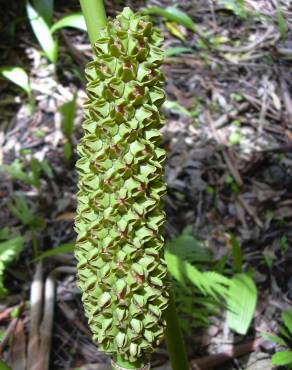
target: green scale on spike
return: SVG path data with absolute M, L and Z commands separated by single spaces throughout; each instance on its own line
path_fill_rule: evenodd
M 164 122 L 159 110 L 165 98 L 163 88 L 163 76 L 159 69 L 163 59 L 163 53 L 159 46 L 162 40 L 159 32 L 146 17 L 125 8 L 114 20 L 110 20 L 94 45 L 95 59 L 86 66 L 88 100 L 85 104 L 84 136 L 78 147 L 80 158 L 77 163 L 79 178 L 78 204 L 76 222 L 77 240 L 75 254 L 78 261 L 78 283 L 82 293 L 82 298 L 94 340 L 98 342 L 100 350 L 131 362 L 147 357 L 163 339 L 165 326 L 164 312 L 168 304 L 168 294 L 166 284 L 167 268 L 164 258 L 164 244 L 162 229 L 165 217 L 161 202 L 161 198 L 166 189 L 163 177 L 163 166 L 165 151 L 160 147 L 161 137 L 159 130 Z

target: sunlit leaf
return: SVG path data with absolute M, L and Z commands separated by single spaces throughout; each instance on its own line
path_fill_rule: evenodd
M 171 48 L 167 48 L 164 53 L 165 56 L 168 57 L 179 55 L 182 54 L 191 53 L 194 51 L 190 48 L 186 47 L 169 47 Z
M 246 274 L 237 274 L 232 278 L 231 283 L 229 294 L 229 298 L 227 302 L 228 306 L 227 316 L 228 326 L 236 332 L 240 334 L 245 335 L 249 327 L 253 317 L 256 305 L 257 299 L 257 290 L 255 285 L 252 279 Z
M 289 331 L 291 335 L 292 338 L 292 310 L 287 310 L 282 313 L 282 319 L 285 325 Z
M 185 41 L 185 38 L 178 24 L 174 22 L 167 22 L 165 23 L 166 27 L 171 34 L 177 38 L 183 41 Z
M 76 28 L 84 31 L 88 31 L 87 30 L 84 18 L 82 14 L 80 13 L 76 14 L 73 14 L 66 16 L 62 18 L 54 24 L 51 28 L 51 32 L 53 33 L 60 29 L 68 27 L 72 28 Z
M 38 12 L 27 2 L 26 7 L 27 12 L 30 23 L 35 35 L 45 54 L 52 63 L 56 63 L 57 60 L 58 46 L 57 42 L 53 38 L 51 34 L 50 29 L 46 22 Z
M 174 113 L 183 115 L 187 117 L 192 117 L 191 111 L 190 113 L 185 107 L 184 107 L 179 103 L 176 101 L 174 101 L 166 100 L 163 105 L 164 108 L 167 109 L 168 109 Z
M 276 353 L 272 357 L 272 364 L 275 365 L 283 365 L 281 366 L 292 364 L 292 351 L 284 351 Z
M 146 8 L 145 11 L 146 14 L 151 14 L 161 16 L 165 18 L 166 20 L 170 21 L 175 22 L 182 25 L 192 31 L 196 30 L 195 29 L 195 26 L 191 18 L 184 12 L 174 7 L 160 8 L 162 7 L 153 6 L 155 7 Z
M 29 77 L 25 70 L 23 68 L 19 67 L 2 67 L 4 68 L 0 68 L 0 72 L 4 77 L 20 87 L 29 95 L 31 94 L 31 89 L 30 84 Z
M 20 237 L 16 237 L 9 240 L 0 243 L 0 298 L 4 297 L 7 293 L 7 289 L 4 286 L 4 272 L 6 268 L 11 262 L 15 260 L 23 249 L 24 243 L 24 238 Z

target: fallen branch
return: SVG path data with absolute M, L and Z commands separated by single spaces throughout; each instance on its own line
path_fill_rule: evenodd
M 233 359 L 258 350 L 264 345 L 265 341 L 261 337 L 247 343 L 235 346 L 221 353 L 207 356 L 192 361 L 191 364 L 193 370 L 207 370 L 212 368 L 223 364 Z

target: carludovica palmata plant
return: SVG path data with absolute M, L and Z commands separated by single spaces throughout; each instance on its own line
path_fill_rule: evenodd
M 78 283 L 82 293 L 82 300 L 94 340 L 98 343 L 99 349 L 111 355 L 113 369 L 148 369 L 151 354 L 162 341 L 165 334 L 173 370 L 188 370 L 185 351 L 167 278 L 167 267 L 164 257 L 164 244 L 162 229 L 165 218 L 161 199 L 166 189 L 163 177 L 164 150 L 160 147 L 161 135 L 159 130 L 163 124 L 163 118 L 159 110 L 164 100 L 163 76 L 159 68 L 163 60 L 161 45 L 162 39 L 160 33 L 146 17 L 127 8 L 114 19 L 107 20 L 103 2 L 99 0 L 80 0 L 95 58 L 87 65 L 85 72 L 87 80 L 87 101 L 84 106 L 85 120 L 83 124 L 84 134 L 78 147 L 80 158 L 77 163 L 79 178 L 78 204 L 76 222 L 77 239 L 75 254 L 78 261 Z

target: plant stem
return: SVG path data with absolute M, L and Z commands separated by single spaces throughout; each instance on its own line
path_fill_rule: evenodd
M 184 344 L 182 333 L 179 325 L 178 318 L 175 305 L 174 294 L 170 288 L 170 296 L 169 305 L 167 309 L 165 315 L 167 324 L 166 333 L 166 341 L 169 357 L 171 364 L 172 370 L 189 370 L 189 368 L 186 351 Z
M 92 46 L 93 46 L 97 39 L 99 35 L 99 31 L 106 26 L 107 18 L 104 5 L 103 0 L 80 0 L 81 9 L 84 16 L 87 28 L 90 41 Z
M 145 364 L 146 363 L 142 359 L 133 363 L 128 362 L 130 361 L 124 360 L 122 356 L 117 356 L 115 359 L 115 363 L 119 366 L 124 369 L 131 369 L 135 370 L 135 369 L 143 367 Z M 113 365 L 112 370 L 116 370 L 116 369 Z

